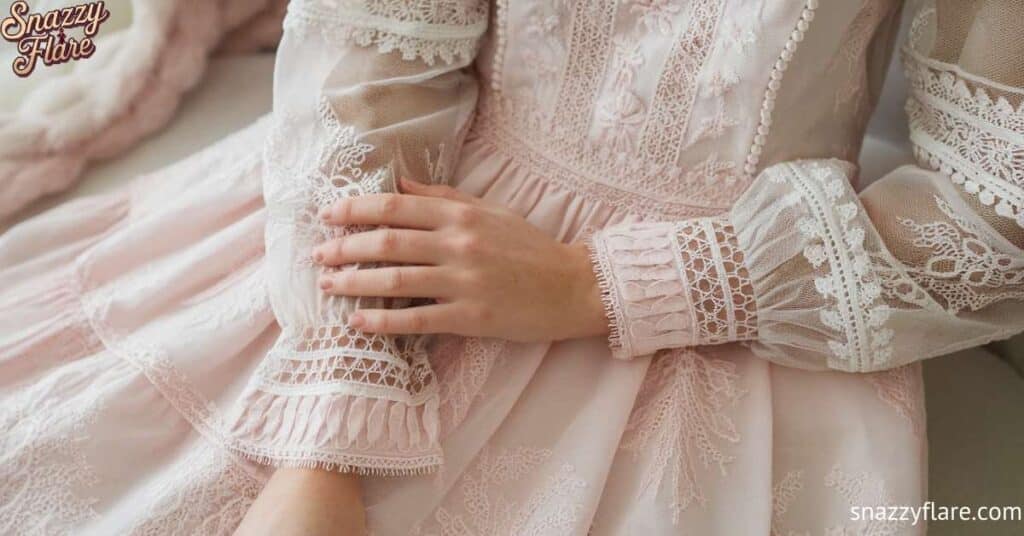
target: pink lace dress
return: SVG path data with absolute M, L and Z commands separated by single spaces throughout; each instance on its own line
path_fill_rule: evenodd
M 996 68 L 971 75 L 971 20 L 1000 0 L 987 0 L 942 40 L 931 4 L 918 9 L 904 55 L 913 91 L 907 105 L 921 167 L 902 167 L 858 195 L 853 165 L 895 35 L 901 6 L 895 1 L 541 0 L 292 0 L 279 55 L 272 115 L 199 154 L 138 180 L 120 193 L 73 202 L 14 227 L 0 241 L 0 533 L 217 534 L 231 533 L 274 466 L 322 467 L 363 473 L 370 528 L 378 535 L 753 534 L 920 534 L 923 524 L 851 519 L 850 506 L 916 505 L 924 501 L 926 462 L 920 360 L 1009 335 L 1024 325 L 1023 93 Z M 346 316 L 356 308 L 407 303 L 328 298 L 317 292 L 309 248 L 326 237 L 359 229 L 326 229 L 315 217 L 316 208 L 344 196 L 393 190 L 396 176 L 450 182 L 463 191 L 505 204 L 562 241 L 590 241 L 614 333 L 610 342 L 599 338 L 528 344 L 455 337 L 372 337 L 346 327 Z

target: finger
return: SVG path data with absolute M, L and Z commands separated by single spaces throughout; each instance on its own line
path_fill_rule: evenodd
M 327 294 L 342 296 L 426 298 L 446 298 L 453 288 L 458 288 L 458 283 L 449 269 L 423 266 L 401 266 L 351 270 L 322 274 L 319 283 L 321 290 Z
M 411 180 L 403 177 L 400 181 L 403 191 L 413 195 L 444 199 L 477 205 L 481 204 L 482 200 L 478 198 L 444 184 L 426 184 Z
M 414 334 L 437 333 L 454 333 L 458 325 L 459 319 L 459 306 L 454 304 L 439 304 L 401 309 L 366 309 L 357 311 L 349 316 L 348 325 L 365 332 L 381 334 Z
M 421 229 L 434 229 L 445 225 L 453 216 L 455 203 L 445 199 L 399 194 L 368 194 L 360 196 L 342 199 L 320 211 L 319 216 L 326 223 L 337 225 L 384 225 L 394 227 Z
M 445 258 L 443 243 L 437 234 L 429 231 L 387 228 L 383 228 L 353 234 L 323 243 L 314 250 L 313 257 L 315 262 L 327 266 L 335 266 L 363 262 L 381 262 L 411 264 L 440 264 Z

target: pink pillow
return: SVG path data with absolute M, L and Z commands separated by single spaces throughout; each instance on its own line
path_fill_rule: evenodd
M 200 81 L 209 57 L 223 40 L 235 51 L 263 47 L 279 38 L 280 20 L 286 0 L 131 0 L 132 20 L 127 27 L 105 35 L 101 25 L 95 55 L 75 63 L 67 73 L 46 80 L 24 97 L 13 111 L 0 114 L 0 221 L 41 196 L 71 187 L 90 161 L 116 156 L 165 125 L 172 118 L 182 95 Z M 107 6 L 116 17 L 117 2 L 108 2 Z

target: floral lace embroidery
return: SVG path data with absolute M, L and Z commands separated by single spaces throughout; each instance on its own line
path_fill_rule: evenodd
M 883 301 L 881 279 L 872 267 L 870 254 L 864 247 L 865 230 L 856 223 L 861 208 L 842 170 L 830 165 L 813 163 L 809 165 L 782 164 L 772 168 L 771 181 L 788 183 L 800 196 L 807 214 L 797 222 L 799 230 L 809 242 L 804 251 L 804 258 L 824 274 L 814 280 L 816 289 L 829 303 L 821 312 L 821 323 L 842 336 L 828 342 L 830 367 L 848 371 L 864 371 L 891 360 L 893 331 L 885 326 L 891 311 Z
M 843 471 L 839 465 L 835 465 L 825 476 L 823 481 L 825 488 L 834 491 L 844 502 L 843 512 L 848 512 L 850 507 L 870 508 L 889 507 L 895 506 L 882 478 L 868 473 L 850 474 Z M 771 536 L 812 536 L 811 532 L 782 529 L 782 518 L 798 494 L 804 491 L 805 487 L 802 481 L 803 471 L 791 471 L 773 487 L 773 512 Z M 873 519 L 863 519 L 845 524 L 824 528 L 822 535 L 827 536 L 893 536 L 900 532 L 901 523 L 896 521 Z
M 645 105 L 633 91 L 632 85 L 644 63 L 645 59 L 640 49 L 640 42 L 631 38 L 619 37 L 614 40 L 614 53 L 612 57 L 612 96 L 598 105 L 596 120 L 600 134 L 597 141 L 609 148 L 621 158 L 625 158 L 633 152 L 643 121 Z
M 163 479 L 159 488 L 149 490 L 142 506 L 145 512 L 144 521 L 127 532 L 133 536 L 160 536 L 170 534 L 232 535 L 251 505 L 263 487 L 263 482 L 240 469 L 222 447 L 199 440 L 198 444 L 166 471 L 171 480 Z
M 728 129 L 736 126 L 740 124 L 739 120 L 728 115 L 726 111 L 726 105 L 721 92 L 728 91 L 729 87 L 726 82 L 719 82 L 724 85 L 717 86 L 713 93 L 718 100 L 716 112 L 712 117 L 702 119 L 698 127 L 687 142 L 687 147 L 700 141 L 720 137 Z
M 706 357 L 690 348 L 657 354 L 647 373 L 619 447 L 639 457 L 641 452 L 652 452 L 650 465 L 645 468 L 641 485 L 642 492 L 660 493 L 666 481 L 670 486 L 673 523 L 678 523 L 681 513 L 693 503 L 704 506 L 705 498 L 698 474 L 699 468 L 717 468 L 723 475 L 733 458 L 722 451 L 721 442 L 736 443 L 741 439 L 728 413 L 744 393 L 737 385 L 739 378 L 734 362 Z
M 444 438 L 464 420 L 473 402 L 482 395 L 482 389 L 497 362 L 507 349 L 507 342 L 499 340 L 445 336 L 431 353 L 431 364 L 434 370 L 439 388 L 441 433 Z
M 218 330 L 229 324 L 240 320 L 252 326 L 262 314 L 272 314 L 266 286 L 266 279 L 260 259 L 238 267 L 229 271 L 230 275 L 208 291 L 185 302 L 197 308 L 187 321 L 191 330 Z M 260 240 L 258 249 L 261 254 L 263 241 Z
M 309 252 L 314 245 L 334 237 L 337 232 L 335 227 L 324 224 L 315 214 L 319 207 L 328 206 L 342 198 L 395 190 L 394 178 L 386 167 L 366 172 L 361 166 L 374 147 L 359 141 L 354 127 L 340 125 L 327 100 L 320 103 L 319 114 L 325 133 L 321 148 L 299 158 L 288 158 L 288 138 L 299 121 L 286 115 L 268 138 L 266 156 L 268 175 L 265 190 L 269 214 L 267 237 L 272 244 L 275 236 L 287 236 L 296 242 L 295 249 Z M 281 338 L 259 372 L 268 386 L 281 390 L 295 385 L 313 388 L 349 384 L 360 384 L 359 394 L 407 400 L 409 393 L 420 393 L 431 383 L 428 364 L 421 351 L 412 361 L 394 357 L 403 355 L 396 339 L 360 333 L 347 327 L 345 320 L 337 314 L 345 309 L 341 302 L 348 298 L 324 297 L 322 310 L 326 316 L 321 325 L 301 328 L 283 325 Z M 300 269 L 312 266 L 311 259 L 299 255 Z M 338 348 L 345 348 L 344 356 L 339 354 Z M 358 265 L 341 269 L 358 269 Z
M 1013 93 L 1014 98 L 1022 99 L 1016 108 L 1005 96 L 993 97 L 985 81 L 971 78 L 954 67 L 925 58 L 909 47 L 904 49 L 904 65 L 911 92 L 906 105 L 915 152 L 921 164 L 940 171 L 986 206 L 994 206 L 997 215 L 1014 219 L 1024 228 L 1024 94 Z
M 931 295 L 942 300 L 948 313 L 957 314 L 964 311 L 977 311 L 999 301 L 1024 300 L 1024 263 L 1016 256 L 996 251 L 989 241 L 982 238 L 983 233 L 976 225 L 954 211 L 946 201 L 936 196 L 935 200 L 939 209 L 949 220 L 920 224 L 905 218 L 899 218 L 899 222 L 913 234 L 913 246 L 929 250 L 930 256 L 923 266 L 907 268 L 910 276 Z
M 825 486 L 833 490 L 846 501 L 848 507 L 885 507 L 895 505 L 893 500 L 887 489 L 884 481 L 881 477 L 867 473 L 851 474 L 845 472 L 836 464 L 825 477 Z M 900 522 L 883 519 L 866 519 L 853 526 L 839 526 L 828 529 L 829 536 L 891 536 L 897 534 L 900 528 Z
M 290 4 L 285 23 L 285 30 L 303 35 L 318 31 L 327 42 L 339 45 L 354 43 L 360 46 L 376 46 L 381 53 L 399 51 L 405 60 L 419 59 L 431 65 L 439 58 L 449 64 L 458 60 L 469 63 L 475 55 L 479 41 L 486 29 L 488 3 L 470 0 L 294 0 Z
M 761 40 L 760 36 L 761 26 L 761 22 L 757 20 L 744 20 L 741 22 L 734 21 L 729 24 L 729 28 L 725 35 L 726 43 L 730 46 L 738 48 L 741 53 L 747 53 L 750 49 L 755 47 Z
M 673 32 L 673 19 L 681 10 L 680 6 L 673 0 L 626 0 L 631 4 L 630 11 L 640 15 L 639 21 L 645 26 L 647 30 L 652 32 L 657 31 L 664 35 L 671 35 Z
M 803 471 L 799 470 L 791 470 L 780 480 L 772 487 L 772 520 L 770 532 L 770 536 L 789 536 L 793 534 L 792 531 L 783 534 L 781 527 L 782 520 L 791 505 L 804 488 L 803 479 Z
M 496 454 L 487 448 L 479 454 L 473 466 L 460 479 L 456 489 L 463 499 L 458 510 L 443 506 L 434 512 L 433 518 L 417 525 L 411 533 L 415 536 L 542 536 L 553 534 L 567 534 L 582 530 L 582 506 L 579 502 L 581 494 L 588 484 L 577 475 L 573 466 L 567 463 L 553 469 L 543 485 L 538 486 L 531 496 L 524 502 L 513 500 L 502 494 L 523 478 L 536 476 L 537 469 L 547 464 L 552 454 L 550 450 L 524 447 L 500 449 Z
M 510 20 L 507 4 L 499 3 L 491 84 L 482 97 L 474 130 L 497 151 L 538 170 L 538 175 L 578 194 L 627 211 L 665 219 L 675 219 L 720 213 L 747 187 L 740 174 L 741 164 L 713 152 L 699 151 L 705 159 L 681 167 L 678 156 L 694 142 L 719 136 L 740 121 L 726 115 L 724 102 L 717 113 L 694 128 L 688 122 L 694 99 L 701 93 L 698 76 L 714 47 L 716 29 L 725 9 L 719 0 L 702 0 L 687 8 L 675 0 L 636 0 L 609 2 L 552 2 L 544 12 L 532 5 L 519 32 L 528 65 L 538 72 L 529 83 L 506 89 L 504 67 Z M 667 65 L 679 67 L 662 70 L 649 107 L 636 86 L 639 70 L 647 61 L 641 38 L 652 33 L 672 35 L 673 48 L 667 49 Z M 550 76 L 557 65 L 561 84 L 554 98 L 546 98 Z M 659 158 L 642 157 L 644 143 L 668 147 Z M 552 21 L 570 19 L 567 36 L 558 35 Z M 656 124 L 663 125 L 665 132 L 654 132 Z M 629 26 L 627 15 L 636 17 L 634 25 Z M 686 28 L 679 25 L 687 10 Z M 563 59 L 556 63 L 548 59 L 556 55 Z M 623 33 L 621 28 L 630 26 L 634 30 Z
M 523 45 L 522 57 L 533 69 L 536 74 L 535 84 L 523 88 L 524 94 L 519 98 L 538 102 L 549 102 L 554 99 L 559 82 L 558 78 L 565 53 L 563 41 L 556 36 L 556 32 L 561 28 L 562 19 L 557 10 L 541 13 L 541 5 L 531 6 L 532 12 L 524 29 L 529 41 Z
M 0 531 L 4 534 L 35 535 L 56 535 L 73 534 L 86 523 L 99 516 L 93 508 L 95 500 L 82 494 L 99 481 L 83 453 L 83 446 L 89 442 L 85 430 L 100 409 L 103 401 L 85 391 L 83 396 L 71 398 L 62 392 L 61 383 L 64 379 L 51 375 L 47 379 L 4 397 L 0 410 L 0 482 L 5 483 L 0 488 Z
M 608 170 L 601 170 L 592 163 L 574 163 L 539 147 L 541 138 L 546 146 L 555 147 L 561 143 L 554 134 L 538 134 L 535 140 L 526 141 L 510 124 L 506 116 L 513 113 L 507 110 L 506 105 L 495 101 L 493 95 L 484 94 L 472 129 L 490 150 L 537 172 L 544 180 L 570 191 L 575 195 L 633 214 L 641 214 L 653 220 L 667 220 L 714 215 L 723 212 L 736 196 L 724 192 L 721 181 L 729 178 L 728 170 L 736 167 L 734 163 L 719 160 L 717 154 L 710 154 L 703 163 L 689 170 L 674 166 L 652 165 L 640 159 L 628 159 Z M 645 176 L 678 194 L 660 196 L 623 186 L 613 186 L 603 182 L 610 176 L 632 177 L 630 184 L 644 185 Z M 714 197 L 720 200 L 706 203 L 700 200 Z
M 920 363 L 912 364 L 866 375 L 866 379 L 871 383 L 880 399 L 896 411 L 898 415 L 906 420 L 915 434 L 920 437 L 924 432 L 925 410 L 922 403 L 924 399 L 923 386 Z

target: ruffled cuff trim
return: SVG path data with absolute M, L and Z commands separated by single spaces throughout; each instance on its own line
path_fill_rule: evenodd
M 424 344 L 426 338 L 414 337 L 397 339 L 362 333 L 338 323 L 301 329 L 284 329 L 275 346 L 261 365 L 237 405 L 229 426 L 235 450 L 259 463 L 276 466 L 317 468 L 376 475 L 401 475 L 427 472 L 443 462 L 439 440 L 439 394 Z
M 673 248 L 672 224 L 666 223 L 630 224 L 606 229 L 592 236 L 590 243 L 594 265 L 601 287 L 611 328 L 611 347 L 614 358 L 625 359 L 650 354 L 660 349 L 687 346 L 692 342 L 693 322 L 685 285 L 677 269 L 676 254 Z
M 258 463 L 278 467 L 315 468 L 370 475 L 396 476 L 427 473 L 442 463 L 439 435 L 438 399 L 436 395 L 419 404 L 348 394 L 281 395 L 254 389 L 241 400 L 242 410 L 232 424 L 233 448 L 242 455 Z
M 597 279 L 605 314 L 609 324 L 609 344 L 613 357 L 620 359 L 629 359 L 631 355 L 627 345 L 629 340 L 624 340 L 622 333 L 624 322 L 622 318 L 622 309 L 618 293 L 615 288 L 612 268 L 604 242 L 595 235 L 587 241 L 591 262 Z
M 722 216 L 673 222 L 628 224 L 603 230 L 591 239 L 591 250 L 611 325 L 611 344 L 614 357 L 627 359 L 665 349 L 748 340 L 755 336 L 757 325 L 756 306 L 749 274 L 732 225 Z

